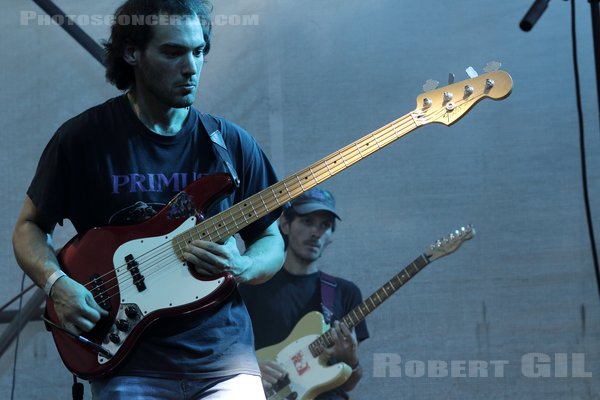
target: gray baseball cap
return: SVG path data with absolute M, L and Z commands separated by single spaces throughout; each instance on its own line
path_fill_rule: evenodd
M 291 207 L 299 214 L 306 214 L 317 211 L 327 211 L 332 213 L 337 219 L 341 220 L 335 209 L 335 199 L 331 192 L 318 187 L 314 187 L 301 195 L 295 199 L 291 201 Z

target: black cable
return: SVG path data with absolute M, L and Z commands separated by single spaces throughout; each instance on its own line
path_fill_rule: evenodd
M 16 380 L 16 368 L 18 355 L 19 341 L 21 329 L 21 316 L 22 302 L 23 296 L 19 297 L 18 318 L 18 330 L 15 343 L 15 351 L 14 355 L 12 379 L 11 396 L 11 400 L 15 399 L 14 398 L 14 393 L 16 385 L 15 386 Z M 23 291 L 26 275 L 27 274 L 23 273 L 21 284 L 21 294 Z
M 0 312 L 4 311 L 4 310 L 14 302 L 19 299 L 30 290 L 37 285 L 34 284 L 32 284 L 29 286 L 14 297 L 1 307 L 0 308 Z
M 594 232 L 593 223 L 590 206 L 588 190 L 587 171 L 585 144 L 585 139 L 583 123 L 583 114 L 582 110 L 580 86 L 579 71 L 577 56 L 576 23 L 575 10 L 575 0 L 571 0 L 571 4 L 572 24 L 571 23 L 573 56 L 574 72 L 576 95 L 577 112 L 579 123 L 579 130 L 580 152 L 583 195 L 584 199 L 586 216 L 590 241 L 599 297 L 600 297 L 600 270 L 598 262 Z
M 588 0 L 590 4 L 592 24 L 592 29 L 594 49 L 594 55 L 596 71 L 596 83 L 598 106 L 598 111 L 599 123 L 600 121 L 600 0 Z
M 79 383 L 77 377 L 74 373 L 73 375 L 72 396 L 72 400 L 83 400 L 84 396 L 84 386 L 80 381 Z

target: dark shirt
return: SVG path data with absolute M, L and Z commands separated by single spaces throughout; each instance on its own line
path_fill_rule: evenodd
M 65 123 L 54 135 L 44 151 L 28 193 L 36 207 L 51 220 L 61 223 L 65 218 L 70 220 L 79 233 L 98 226 L 139 223 L 155 214 L 188 184 L 200 177 L 216 172 L 227 172 L 223 162 L 214 152 L 206 131 L 200 121 L 199 112 L 192 108 L 180 132 L 173 136 L 161 136 L 147 129 L 136 116 L 124 94 L 92 108 Z M 124 374 L 163 377 L 208 378 L 243 373 L 259 374 L 253 351 L 253 340 L 250 318 L 236 290 L 224 303 L 199 315 L 164 319 L 150 326 L 138 341 L 131 356 L 118 373 Z M 233 193 L 209 209 L 207 218 L 275 183 L 277 178 L 269 161 L 251 136 L 238 126 L 222 118 L 216 118 L 241 183 Z M 242 239 L 252 241 L 278 217 L 275 212 L 241 230 Z

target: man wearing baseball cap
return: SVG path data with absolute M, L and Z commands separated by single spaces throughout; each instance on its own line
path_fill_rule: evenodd
M 319 263 L 321 256 L 332 240 L 337 220 L 341 220 L 336 209 L 335 197 L 328 191 L 315 186 L 291 202 L 284 210 L 279 222 L 279 227 L 286 243 L 286 258 L 282 269 L 269 281 L 261 285 L 241 286 L 240 291 L 246 303 L 253 325 L 255 340 L 255 348 L 259 350 L 285 341 L 301 318 L 311 311 L 321 312 L 327 322 L 331 324 L 331 334 L 333 345 L 324 349 L 329 358 L 330 364 L 344 362 L 352 369 L 352 374 L 341 386 L 319 395 L 316 400 L 329 399 L 349 399 L 347 392 L 354 388 L 363 375 L 358 356 L 358 343 L 370 336 L 364 321 L 357 325 L 354 331 L 338 321 L 363 300 L 359 289 L 353 282 L 321 272 L 322 267 Z M 281 382 L 290 376 L 284 368 L 273 361 L 259 361 L 265 392 L 269 396 L 280 390 Z

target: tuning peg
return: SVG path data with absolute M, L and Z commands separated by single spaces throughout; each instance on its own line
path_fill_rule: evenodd
M 489 61 L 484 68 L 484 71 L 489 73 L 492 72 L 499 70 L 502 64 L 500 62 L 496 61 Z
M 455 75 L 453 73 L 449 73 L 448 78 L 448 85 L 450 85 L 454 83 L 455 81 Z
M 470 66 L 465 70 L 470 79 L 471 78 L 474 78 L 478 76 L 478 74 L 475 69 L 471 66 Z
M 433 90 L 437 88 L 439 84 L 439 81 L 428 79 L 422 87 L 424 92 L 427 92 Z
M 476 235 L 476 231 L 473 225 L 469 224 L 466 229 L 467 233 L 471 235 L 471 236 L 475 236 Z

